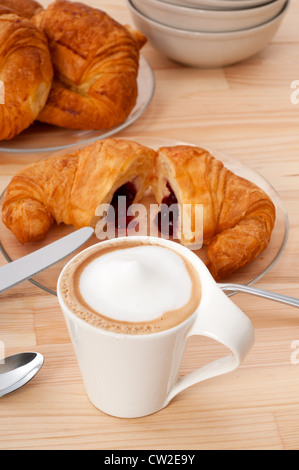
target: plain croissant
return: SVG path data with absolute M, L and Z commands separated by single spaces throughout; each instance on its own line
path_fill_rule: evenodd
M 211 156 L 207 150 L 191 146 L 162 147 L 158 153 L 155 181 L 153 185 L 153 191 L 158 202 L 167 204 L 176 202 L 182 210 L 183 206 L 189 223 L 184 226 L 182 218 L 178 218 L 174 223 L 174 231 L 180 230 L 181 234 L 180 240 L 183 245 L 192 245 L 194 238 L 190 238 L 190 229 L 195 227 L 193 208 L 195 204 L 201 204 L 203 209 L 203 226 L 201 226 L 204 244 L 208 245 L 208 267 L 215 279 L 223 279 L 241 267 L 252 261 L 268 246 L 275 221 L 275 206 L 264 191 L 251 182 L 236 175 L 224 167 L 223 163 Z
M 0 78 L 4 85 L 4 104 L 0 104 L 0 140 L 10 140 L 32 124 L 39 114 L 46 102 L 52 85 L 53 71 L 47 40 L 44 34 L 38 30 L 29 19 L 22 17 L 6 6 L 2 6 L 0 1 Z M 11 4 L 15 2 L 5 2 Z
M 132 203 L 138 202 L 150 184 L 156 153 L 152 150 L 134 142 L 118 139 L 99 140 L 92 145 L 71 154 L 52 156 L 26 167 L 13 177 L 7 189 L 2 211 L 2 219 L 4 223 L 14 234 L 21 243 L 38 240 L 44 238 L 54 222 L 58 224 L 63 223 L 79 228 L 94 224 L 96 209 L 101 204 L 113 204 L 113 198 L 114 194 L 127 196 Z
M 146 42 L 145 35 L 121 25 L 104 12 L 81 3 L 56 0 L 46 9 L 36 15 L 33 20 L 40 30 L 44 32 L 48 39 L 55 73 L 53 84 L 47 103 L 41 112 L 38 119 L 49 124 L 75 129 L 106 129 L 120 124 L 127 118 L 135 105 L 138 93 L 137 77 L 139 68 L 139 50 Z

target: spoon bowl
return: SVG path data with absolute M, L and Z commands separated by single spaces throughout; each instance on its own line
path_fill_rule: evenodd
M 27 352 L 14 355 L 6 358 L 0 362 L 0 398 L 12 392 L 23 386 L 33 378 L 43 365 L 44 359 L 40 353 L 31 352 Z

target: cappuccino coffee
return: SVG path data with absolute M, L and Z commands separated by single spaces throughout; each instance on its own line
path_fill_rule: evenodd
M 200 280 L 197 271 L 190 262 L 178 253 L 170 248 L 148 242 L 132 241 L 128 238 L 118 243 L 103 245 L 99 244 L 85 251 L 69 263 L 60 280 L 60 292 L 67 306 L 73 313 L 86 322 L 96 327 L 120 334 L 131 334 L 135 335 L 153 333 L 169 329 L 180 324 L 195 312 L 200 302 L 201 294 Z

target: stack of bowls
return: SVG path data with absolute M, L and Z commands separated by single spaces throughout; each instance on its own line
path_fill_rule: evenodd
M 209 68 L 222 67 L 236 63 L 248 58 L 260 51 L 269 43 L 277 31 L 286 12 L 290 0 L 126 0 L 135 24 L 147 37 L 150 43 L 167 57 L 186 66 Z

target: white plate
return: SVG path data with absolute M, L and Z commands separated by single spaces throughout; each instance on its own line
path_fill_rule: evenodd
M 220 282 L 232 282 L 245 285 L 250 285 L 263 277 L 274 265 L 281 255 L 287 242 L 289 227 L 287 213 L 282 200 L 277 192 L 266 179 L 253 169 L 235 160 L 210 149 L 206 149 L 213 155 L 224 163 L 224 165 L 236 174 L 249 180 L 261 187 L 270 197 L 275 205 L 276 209 L 276 222 L 272 234 L 270 243 L 267 248 L 258 258 L 248 265 L 240 269 L 227 279 Z M 53 226 L 49 232 L 45 240 L 41 242 L 35 242 L 24 245 L 21 245 L 14 236 L 4 225 L 0 216 L 0 248 L 6 259 L 10 262 L 26 255 L 66 235 L 75 229 L 72 227 L 63 225 L 59 226 Z M 71 256 L 34 277 L 31 281 L 40 288 L 52 294 L 56 295 L 56 286 L 59 275 L 63 267 L 74 255 L 73 253 Z M 160 147 L 178 145 L 187 143 L 176 141 L 139 136 L 131 139 L 155 149 Z M 196 253 L 204 262 L 206 259 L 206 248 L 196 251 Z M 82 249 L 100 241 L 94 236 Z M 3 194 L 0 200 L 0 210 L 2 213 Z M 144 204 L 149 203 L 146 198 Z
M 27 153 L 59 150 L 81 144 L 90 143 L 96 140 L 110 137 L 129 126 L 143 114 L 153 97 L 155 89 L 155 78 L 154 73 L 150 65 L 141 54 L 138 78 L 138 96 L 136 104 L 134 108 L 126 120 L 120 125 L 107 130 L 96 131 L 92 130 L 88 131 L 81 131 L 58 127 L 36 122 L 31 126 L 13 139 L 9 141 L 0 141 L 0 152 L 23 153 Z
M 159 0 L 131 0 L 132 5 L 141 13 L 154 21 L 173 28 L 178 28 L 182 30 L 213 33 L 230 32 L 243 30 L 259 26 L 273 19 L 281 12 L 287 1 L 288 0 L 277 0 L 266 5 L 249 8 L 245 10 L 231 10 L 227 11 L 219 10 L 211 10 L 196 8 L 183 7 L 162 2 Z

